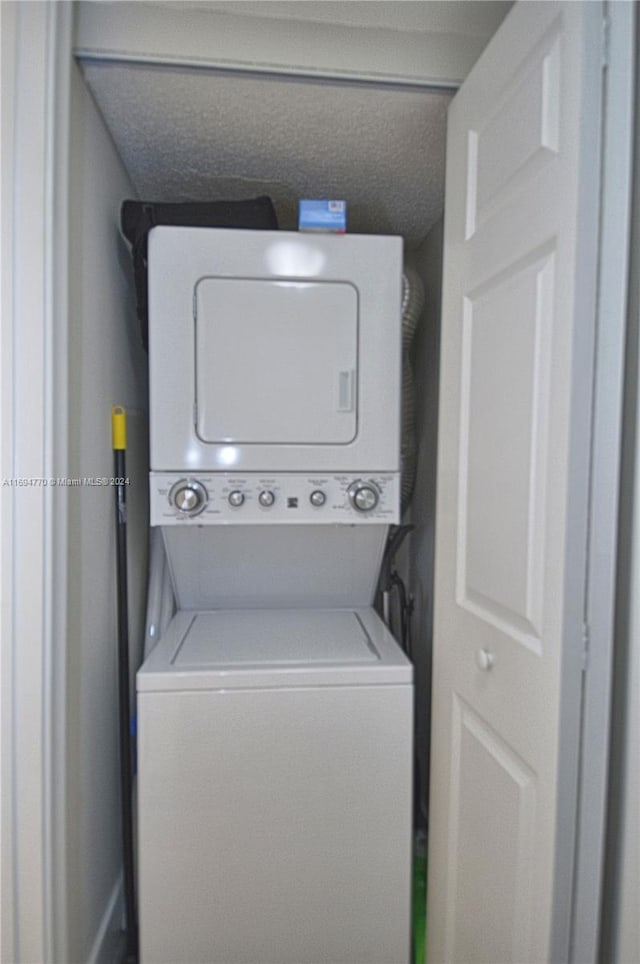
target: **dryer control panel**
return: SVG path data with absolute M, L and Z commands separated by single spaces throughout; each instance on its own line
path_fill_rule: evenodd
M 170 525 L 303 524 L 395 524 L 399 523 L 400 482 L 398 473 L 374 473 L 350 474 L 270 474 L 200 473 L 193 475 L 182 473 L 150 473 L 151 525 Z

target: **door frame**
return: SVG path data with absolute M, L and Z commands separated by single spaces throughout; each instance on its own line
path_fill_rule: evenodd
M 3 223 L 1 443 L 3 478 L 65 476 L 67 448 L 67 218 L 69 142 L 69 79 L 72 61 L 72 5 L 37 2 L 2 5 L 3 85 L 10 111 L 3 110 Z M 65 782 L 66 566 L 66 502 L 63 489 L 3 487 L 0 511 L 2 558 L 2 780 L 3 892 L 2 955 L 9 960 L 66 960 Z M 606 800 L 617 520 L 622 384 L 629 242 L 628 229 L 631 153 L 634 10 L 631 4 L 606 3 L 605 52 L 608 61 L 605 106 L 598 321 L 598 359 L 594 375 L 594 387 L 590 546 L 585 625 L 589 627 L 589 658 L 583 693 L 582 744 L 571 953 L 573 961 L 596 960 Z M 356 72 L 348 80 L 369 83 Z
M 620 471 L 621 463 L 624 365 L 630 247 L 633 152 L 636 5 L 606 1 L 603 6 L 603 100 L 596 328 L 593 381 L 586 601 L 584 617 L 585 642 L 573 894 L 569 960 L 578 963 L 597 960 L 599 950 L 608 784 L 610 723 L 615 614 Z
M 3 130 L 2 201 L 3 216 L 1 393 L 2 403 L 1 451 L 3 484 L 0 501 L 0 536 L 2 568 L 2 613 L 0 625 L 2 670 L 2 960 L 65 961 L 66 955 L 66 789 L 65 728 L 67 532 L 66 488 L 43 483 L 67 475 L 67 340 L 69 99 L 72 43 L 72 4 L 2 3 L 2 114 Z

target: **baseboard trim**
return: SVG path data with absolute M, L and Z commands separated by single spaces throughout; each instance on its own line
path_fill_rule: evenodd
M 88 959 L 86 964 L 115 964 L 117 950 L 121 943 L 122 936 L 123 906 L 123 884 L 122 875 L 119 874 L 111 893 L 98 928 Z

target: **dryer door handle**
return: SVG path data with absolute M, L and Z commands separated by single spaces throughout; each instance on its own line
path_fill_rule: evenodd
M 354 407 L 354 393 L 353 389 L 354 383 L 354 370 L 343 370 L 338 372 L 338 401 L 337 410 L 343 412 L 352 412 Z

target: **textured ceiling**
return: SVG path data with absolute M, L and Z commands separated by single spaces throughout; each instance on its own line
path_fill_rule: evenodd
M 267 192 L 275 200 L 282 228 L 296 228 L 297 200 L 301 197 L 344 197 L 348 203 L 348 229 L 353 232 L 402 234 L 409 243 L 423 238 L 443 209 L 446 108 L 451 97 L 446 93 L 351 84 L 219 73 L 214 71 L 133 64 L 88 62 L 83 65 L 84 75 L 140 197 L 149 200 L 233 199 Z

